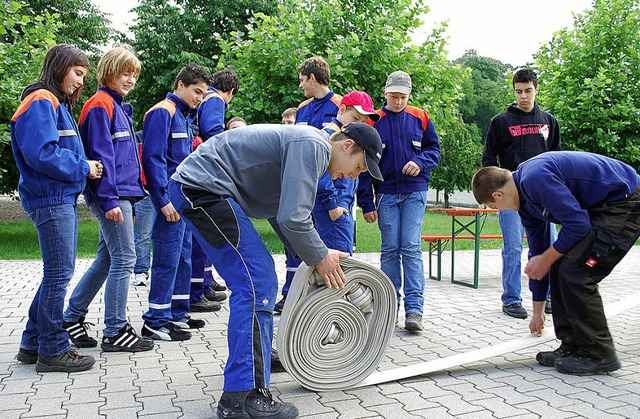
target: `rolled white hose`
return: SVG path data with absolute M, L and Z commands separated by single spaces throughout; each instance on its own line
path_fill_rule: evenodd
M 315 269 L 301 264 L 295 276 L 283 310 L 278 331 L 277 346 L 281 361 L 292 377 L 304 387 L 314 391 L 342 390 L 361 387 L 428 374 L 539 345 L 555 339 L 553 330 L 545 330 L 541 338 L 529 333 L 518 338 L 495 345 L 430 361 L 384 371 L 374 372 L 389 344 L 396 321 L 396 299 L 395 290 L 388 277 L 380 270 L 363 262 L 349 258 L 340 262 L 348 280 L 347 285 L 343 290 L 327 289 Z M 605 307 L 606 316 L 610 318 L 622 313 L 640 304 L 640 293 L 622 299 Z
M 302 263 L 296 272 L 281 315 L 277 336 L 277 347 L 280 360 L 287 371 L 301 386 L 314 391 L 341 390 L 352 387 L 366 378 L 375 370 L 385 353 L 395 328 L 397 313 L 397 302 L 395 289 L 389 278 L 379 269 L 352 258 L 341 260 L 341 266 L 347 278 L 347 285 L 340 290 L 326 288 L 322 279 L 315 269 Z

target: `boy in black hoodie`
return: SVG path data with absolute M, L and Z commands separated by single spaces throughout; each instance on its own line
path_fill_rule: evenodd
M 560 135 L 558 123 L 554 116 L 547 112 L 541 110 L 535 100 L 536 96 L 539 91 L 537 76 L 533 70 L 524 67 L 515 73 L 512 81 L 516 102 L 509 105 L 507 111 L 499 114 L 493 118 L 487 134 L 482 161 L 483 166 L 498 166 L 512 171 L 516 170 L 519 164 L 543 152 L 560 150 Z M 524 229 L 517 211 L 506 210 L 499 213 L 499 219 L 504 241 L 502 253 L 503 263 L 502 275 L 503 287 L 502 301 L 503 311 L 510 316 L 525 319 L 529 316 L 526 309 L 522 307 L 521 288 L 521 256 L 523 248 Z M 547 301 L 545 311 L 550 314 L 551 304 Z M 535 302 L 540 305 L 546 302 Z

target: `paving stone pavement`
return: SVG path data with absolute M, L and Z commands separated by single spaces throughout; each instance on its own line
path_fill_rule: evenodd
M 222 391 L 224 363 L 228 353 L 226 342 L 227 304 L 217 313 L 198 313 L 193 317 L 205 319 L 207 326 L 194 332 L 191 340 L 184 342 L 158 342 L 152 351 L 137 354 L 103 353 L 97 348 L 80 350 L 97 358 L 96 365 L 87 372 L 37 374 L 33 365 L 22 365 L 15 360 L 28 309 L 41 276 L 41 261 L 0 261 L 2 276 L 0 283 L 0 418 L 215 418 L 215 408 Z M 608 321 L 624 368 L 611 374 L 588 377 L 563 375 L 550 368 L 538 365 L 534 359 L 536 351 L 554 349 L 559 344 L 555 341 L 427 375 L 351 390 L 323 392 L 311 392 L 301 387 L 286 373 L 272 374 L 271 387 L 273 395 L 298 406 L 301 417 L 326 418 L 540 418 L 640 418 L 640 307 L 634 307 Z M 449 356 L 522 337 L 527 332 L 528 321 L 511 318 L 501 313 L 500 250 L 481 251 L 479 290 L 426 279 L 425 331 L 417 336 L 402 330 L 404 316 L 402 312 L 389 348 L 377 370 L 383 371 Z M 640 246 L 636 246 L 610 276 L 600 284 L 604 303 L 610 304 L 636 293 L 640 286 L 638 271 Z M 131 322 L 138 331 L 142 324 L 141 316 L 147 306 L 147 288 L 131 286 L 129 296 L 128 313 Z M 96 324 L 90 333 L 97 338 L 102 337 L 102 294 L 98 294 L 86 319 Z M 471 277 L 473 257 L 471 251 L 458 251 L 456 255 L 456 278 Z M 76 272 L 69 289 L 75 285 L 92 260 L 77 260 Z M 355 254 L 358 258 L 379 267 L 379 254 Z M 284 281 L 284 257 L 275 255 L 280 281 Z M 443 257 L 443 276 L 448 279 L 450 256 L 446 251 Z M 524 307 L 530 307 L 530 295 L 523 277 Z M 552 323 L 548 318 L 545 333 L 552 333 Z

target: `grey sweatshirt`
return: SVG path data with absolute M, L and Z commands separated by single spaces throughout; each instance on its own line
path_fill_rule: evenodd
M 232 197 L 249 217 L 269 219 L 286 246 L 301 258 L 309 266 L 314 265 L 325 257 L 328 251 L 314 227 L 311 214 L 315 199 L 318 181 L 328 166 L 331 154 L 327 133 L 309 126 L 252 125 L 245 127 L 226 131 L 210 139 L 201 145 L 178 166 L 172 179 L 190 187 L 206 190 L 221 197 Z

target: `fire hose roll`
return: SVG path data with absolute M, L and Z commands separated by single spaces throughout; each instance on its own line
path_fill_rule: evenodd
M 389 278 L 379 269 L 351 257 L 340 261 L 347 280 L 346 286 L 340 290 L 326 288 L 322 279 L 315 269 L 302 263 L 296 272 L 281 315 L 277 336 L 277 350 L 283 366 L 298 383 L 309 390 L 318 391 L 340 390 L 352 387 L 369 376 L 377 367 L 384 355 L 395 328 L 397 313 L 397 302 L 395 289 Z

